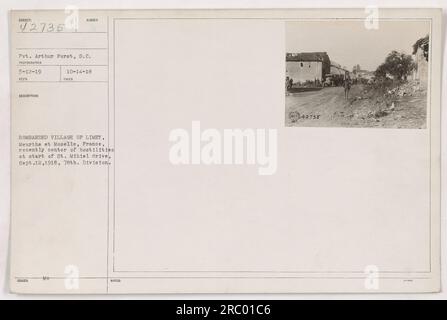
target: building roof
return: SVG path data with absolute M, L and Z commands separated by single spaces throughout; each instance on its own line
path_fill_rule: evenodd
M 347 69 L 343 67 L 338 63 L 332 60 L 331 60 L 330 64 L 332 68 L 335 68 L 339 70 L 343 70 L 343 73 L 349 70 L 347 70 Z M 339 71 L 338 73 L 340 73 Z
M 286 56 L 286 61 L 320 61 L 329 60 L 329 58 L 326 52 L 304 52 L 300 53 L 287 53 Z
M 360 74 L 374 74 L 374 73 L 373 71 L 363 70 L 358 70 L 357 73 Z
M 346 69 L 342 67 L 341 64 L 338 63 L 333 60 L 331 60 L 331 66 L 334 67 L 341 69 L 345 69 L 344 70 Z

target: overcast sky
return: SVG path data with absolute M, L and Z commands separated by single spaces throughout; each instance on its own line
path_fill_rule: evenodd
M 332 60 L 351 70 L 354 65 L 359 64 L 362 69 L 373 71 L 383 62 L 387 54 L 393 50 L 403 51 L 411 55 L 412 51 L 412 45 L 420 38 L 428 34 L 430 25 L 428 21 L 379 21 L 379 28 L 376 30 L 370 30 L 366 29 L 363 21 L 314 21 L 286 22 L 286 52 L 303 52 L 326 51 Z

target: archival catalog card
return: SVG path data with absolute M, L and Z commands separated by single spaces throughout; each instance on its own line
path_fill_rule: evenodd
M 437 9 L 303 10 L 223 10 L 11 11 L 10 16 L 11 53 L 12 167 L 12 202 L 11 291 L 18 293 L 214 293 L 363 292 L 435 292 L 440 290 L 440 122 L 441 10 Z

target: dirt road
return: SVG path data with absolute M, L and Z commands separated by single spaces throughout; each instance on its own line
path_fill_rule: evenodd
M 343 87 L 327 87 L 318 91 L 314 91 L 290 94 L 285 96 L 286 104 L 286 111 L 285 118 L 286 126 L 323 127 L 375 127 L 398 128 L 424 128 L 426 115 L 426 93 L 419 94 L 414 96 L 407 96 L 401 97 L 390 103 L 387 101 L 386 109 L 384 109 L 385 103 L 381 97 L 369 96 L 365 94 L 365 89 L 363 85 L 354 85 L 351 89 L 348 100 L 344 99 L 344 91 Z

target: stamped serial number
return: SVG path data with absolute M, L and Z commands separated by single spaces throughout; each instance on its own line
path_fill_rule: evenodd
M 289 113 L 289 118 L 291 121 L 292 122 L 296 122 L 299 120 L 316 120 L 320 119 L 321 115 L 317 114 L 302 114 L 296 111 L 293 111 Z

